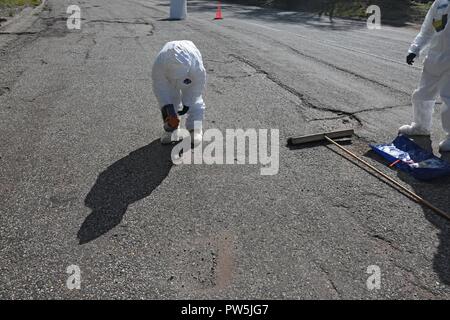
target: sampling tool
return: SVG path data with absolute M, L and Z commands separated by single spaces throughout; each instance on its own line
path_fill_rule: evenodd
M 450 215 L 435 206 L 417 194 L 411 191 L 400 183 L 388 176 L 372 165 L 335 141 L 334 139 L 346 138 L 351 137 L 354 133 L 354 129 L 343 130 L 317 134 L 290 138 L 288 140 L 288 145 L 293 146 L 299 146 L 308 143 L 327 141 L 331 143 L 348 155 L 366 166 L 362 168 L 373 175 L 381 181 L 386 183 L 395 189 L 402 192 L 416 202 L 432 210 L 450 221 Z M 374 171 L 377 174 L 373 174 Z

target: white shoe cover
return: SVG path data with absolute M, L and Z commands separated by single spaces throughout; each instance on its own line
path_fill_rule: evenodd
M 410 125 L 405 125 L 399 128 L 399 133 L 402 134 L 412 136 L 429 136 L 431 131 L 421 127 L 420 127 L 414 122 Z
M 161 143 L 164 144 L 171 144 L 172 142 L 176 142 L 182 140 L 183 138 L 181 135 L 180 131 L 181 130 L 177 129 L 176 130 L 172 132 L 168 132 L 164 130 L 161 136 Z
M 450 152 L 450 136 L 449 136 L 439 144 L 439 150 L 442 152 Z
M 172 140 L 172 132 L 168 132 L 164 130 L 163 131 L 163 132 L 161 136 L 161 144 L 171 144 Z

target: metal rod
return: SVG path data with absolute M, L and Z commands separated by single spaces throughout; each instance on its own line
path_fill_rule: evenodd
M 324 137 L 324 138 L 349 155 L 365 165 L 383 177 L 409 195 L 412 199 L 420 204 L 422 204 L 449 220 L 450 220 L 450 215 L 447 213 L 436 207 L 429 202 L 410 190 L 405 187 L 370 164 L 369 163 L 342 146 L 327 136 Z M 381 180 L 378 176 L 377 178 Z
M 290 138 L 288 141 L 289 144 L 293 146 L 308 143 L 321 141 L 325 140 L 325 136 L 327 136 L 333 139 L 341 138 L 350 137 L 354 134 L 354 130 L 352 129 L 346 129 L 348 130 L 343 130 L 326 133 L 316 134 L 298 137 Z

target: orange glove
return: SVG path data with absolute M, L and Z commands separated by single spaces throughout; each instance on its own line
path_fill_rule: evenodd
M 164 123 L 164 130 L 168 132 L 172 132 L 176 130 L 179 126 L 180 122 L 180 120 L 174 106 L 172 105 L 165 105 L 161 110 Z

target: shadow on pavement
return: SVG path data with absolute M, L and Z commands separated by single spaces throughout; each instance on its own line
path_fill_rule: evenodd
M 342 7 L 343 2 L 337 8 L 329 5 L 321 6 L 317 4 L 317 0 L 312 0 L 307 4 L 296 3 L 293 1 L 286 5 L 280 4 L 276 5 L 272 2 L 272 6 L 261 6 L 261 1 L 255 0 L 224 0 L 222 3 L 222 10 L 226 16 L 246 19 L 250 18 L 254 18 L 271 22 L 293 23 L 300 24 L 331 31 L 336 30 L 344 31 L 354 29 L 366 28 L 366 23 L 370 14 L 364 14 L 369 4 L 361 4 L 360 9 L 356 8 L 350 9 L 347 3 L 347 8 Z M 410 7 L 406 1 L 386 1 L 382 4 L 378 4 L 382 12 L 382 24 L 391 26 L 400 27 L 409 25 L 412 23 L 422 23 L 426 12 L 418 12 Z M 212 16 L 217 8 L 217 1 L 196 0 L 188 1 L 188 12 L 210 12 Z M 169 3 L 160 3 L 159 6 L 169 6 Z
M 168 18 L 163 18 L 161 19 L 156 20 L 158 21 L 183 21 L 182 19 Z
M 256 19 L 263 20 L 267 22 L 299 24 L 332 31 L 335 30 L 344 30 L 359 29 L 362 27 L 366 27 L 366 23 L 361 21 L 338 19 L 331 21 L 322 17 L 315 13 L 300 11 L 283 11 L 280 9 L 267 8 L 251 6 L 239 6 L 237 11 L 234 7 L 232 3 L 227 2 L 226 5 L 222 4 L 222 10 L 225 15 L 246 20 L 251 19 Z M 211 18 L 213 18 L 218 4 L 204 1 L 188 1 L 188 12 L 211 12 Z M 166 4 L 159 4 L 162 6 Z
M 450 222 L 438 214 L 422 204 L 423 211 L 426 219 L 439 229 L 439 244 L 433 262 L 433 267 L 443 284 L 450 285 Z M 441 178 L 427 182 L 420 181 L 416 179 L 404 172 L 398 171 L 397 176 L 405 183 L 411 186 L 415 193 L 436 207 L 450 214 L 450 208 L 449 204 L 450 194 L 450 177 Z M 425 150 L 432 151 L 432 140 L 428 137 L 419 137 L 412 139 Z M 371 150 L 365 155 L 381 163 L 385 163 L 384 159 L 377 155 Z M 443 154 L 441 158 L 450 162 L 450 154 Z
M 321 4 L 316 0 L 303 4 L 292 1 L 284 4 L 280 3 L 271 8 L 263 7 L 249 7 L 248 15 L 258 18 L 275 21 L 280 20 L 283 22 L 292 22 L 305 24 L 320 28 L 324 28 L 332 30 L 343 30 L 351 28 L 355 28 L 355 22 L 365 26 L 369 14 L 364 14 L 369 5 L 361 3 L 359 8 L 352 6 L 350 0 L 346 5 L 344 1 L 335 0 L 333 1 L 325 1 Z M 413 12 L 406 2 L 396 1 L 386 1 L 382 4 L 378 3 L 382 12 L 382 22 L 384 25 L 397 26 L 405 26 L 418 14 Z M 257 6 L 261 3 L 256 0 L 225 0 L 222 2 L 232 5 L 233 3 L 251 6 Z M 335 5 L 331 4 L 335 1 Z
M 119 160 L 111 165 L 98 176 L 95 184 L 85 198 L 85 206 L 89 207 L 92 211 L 82 224 L 78 232 L 79 243 L 84 244 L 89 242 L 108 232 L 120 223 L 129 205 L 150 195 L 154 189 L 158 187 L 167 176 L 173 164 L 171 160 L 171 153 L 172 147 L 168 146 L 162 146 L 158 138 L 148 145 L 130 153 L 129 155 Z

